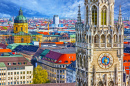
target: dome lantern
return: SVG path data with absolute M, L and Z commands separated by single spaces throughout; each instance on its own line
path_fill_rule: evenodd
M 23 13 L 20 7 L 19 14 L 19 15 L 23 15 Z
M 27 23 L 27 20 L 25 16 L 23 16 L 23 12 L 20 7 L 19 14 L 14 20 L 14 23 Z

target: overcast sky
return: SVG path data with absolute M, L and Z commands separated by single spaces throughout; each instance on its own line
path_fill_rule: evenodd
M 62 18 L 77 18 L 78 5 L 80 4 L 81 6 L 81 11 L 82 17 L 83 19 L 84 11 L 84 0 L 0 0 L 0 17 L 8 17 L 17 16 L 18 14 L 18 12 L 20 8 L 21 7 L 23 11 L 24 16 L 27 17 L 47 17 L 52 18 L 54 14 L 55 15 L 59 15 Z M 129 17 L 130 11 L 130 0 L 115 0 L 115 18 L 119 17 L 118 16 L 119 10 L 119 5 L 122 5 L 122 11 L 123 17 Z

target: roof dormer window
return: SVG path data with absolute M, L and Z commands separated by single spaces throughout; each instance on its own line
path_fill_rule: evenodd
M 65 61 L 65 63 L 68 63 L 68 61 Z
M 24 62 L 25 66 L 27 63 L 28 62 Z
M 13 65 L 16 65 L 16 62 L 14 62 Z
M 8 65 L 11 65 L 11 63 L 8 63 Z
M 19 65 L 21 65 L 21 62 L 18 62 Z
M 58 62 L 63 62 L 61 60 Z

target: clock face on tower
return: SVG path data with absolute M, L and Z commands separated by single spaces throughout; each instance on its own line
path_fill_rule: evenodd
M 98 61 L 98 63 L 101 68 L 106 69 L 110 68 L 113 64 L 113 58 L 111 54 L 107 53 L 103 53 L 99 56 Z

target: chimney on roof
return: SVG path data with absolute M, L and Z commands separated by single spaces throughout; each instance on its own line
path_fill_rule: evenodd
M 39 42 L 39 48 L 41 48 L 41 42 Z

